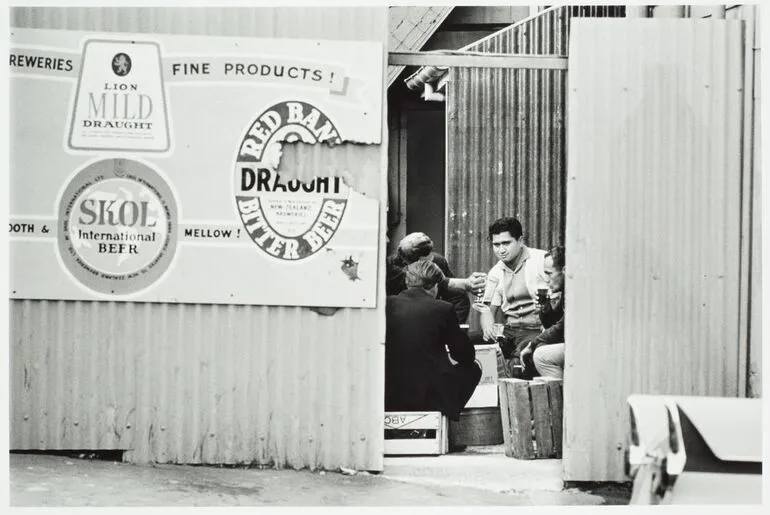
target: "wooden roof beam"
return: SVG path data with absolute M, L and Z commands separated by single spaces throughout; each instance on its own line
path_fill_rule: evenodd
M 553 69 L 567 69 L 567 58 L 563 56 L 520 54 L 508 54 L 473 52 L 451 51 L 444 51 L 440 52 L 388 52 L 388 64 L 400 66 L 433 66 L 442 68 L 451 67 L 504 68 Z

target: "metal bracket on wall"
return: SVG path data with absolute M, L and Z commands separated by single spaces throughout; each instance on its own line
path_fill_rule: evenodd
M 388 65 L 407 66 L 463 67 L 498 68 L 562 69 L 567 69 L 568 58 L 564 56 L 544 55 L 512 54 L 473 52 L 451 51 L 443 51 L 439 52 L 388 52 Z

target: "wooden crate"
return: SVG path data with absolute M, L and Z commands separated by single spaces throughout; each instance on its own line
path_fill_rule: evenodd
M 466 408 L 461 411 L 459 421 L 449 421 L 449 445 L 484 446 L 503 444 L 502 426 L 499 406 L 481 408 Z
M 531 381 L 508 378 L 503 378 L 498 381 L 499 387 L 501 416 L 503 429 L 503 436 L 506 456 L 519 459 L 560 458 L 562 453 L 562 380 L 536 377 Z
M 397 455 L 440 455 L 448 453 L 448 418 L 439 412 L 433 411 L 429 412 L 385 412 L 384 417 L 385 426 L 384 435 L 384 455 L 388 456 Z

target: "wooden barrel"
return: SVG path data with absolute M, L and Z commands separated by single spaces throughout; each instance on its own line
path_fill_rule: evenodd
M 473 446 L 498 445 L 503 443 L 502 421 L 499 406 L 484 408 L 466 408 L 461 412 L 459 421 L 449 421 L 449 438 L 450 446 L 461 445 Z

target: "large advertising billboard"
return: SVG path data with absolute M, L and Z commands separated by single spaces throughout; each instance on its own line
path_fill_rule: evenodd
M 10 142 L 11 146 L 10 237 L 10 298 L 355 307 L 375 307 L 380 204 L 351 187 L 352 182 L 312 159 L 286 161 L 288 144 L 321 145 L 331 149 L 347 144 L 381 144 L 384 52 L 379 42 L 241 38 L 12 29 L 10 56 Z

